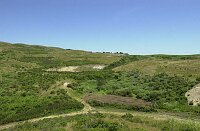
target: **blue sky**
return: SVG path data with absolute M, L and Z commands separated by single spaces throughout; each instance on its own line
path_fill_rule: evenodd
M 66 48 L 87 50 L 94 51 L 110 51 L 114 52 L 119 51 L 127 52 L 131 54 L 193 54 L 200 53 L 200 0 L 0 0 L 0 41 L 5 41 L 15 43 L 22 42 L 20 43 L 38 44 Z

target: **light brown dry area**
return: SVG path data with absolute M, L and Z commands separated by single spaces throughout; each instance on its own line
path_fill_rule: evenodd
M 100 70 L 105 68 L 105 65 L 94 65 L 93 68 L 94 69 Z
M 79 67 L 77 66 L 69 66 L 67 67 L 63 67 L 58 69 L 54 68 L 49 69 L 46 71 L 52 71 L 65 72 L 77 72 L 77 70 L 75 70 Z
M 141 107 L 151 106 L 152 104 L 152 103 L 144 101 L 144 100 L 134 98 L 130 97 L 125 97 L 113 95 L 97 95 L 89 94 L 84 98 L 86 101 L 90 101 L 92 100 L 97 101 L 101 103 L 115 104 L 124 105 L 132 105 L 136 106 Z
M 199 104 L 200 104 L 200 84 L 199 84 L 192 89 L 187 92 L 186 92 L 185 96 L 187 97 L 188 103 L 190 105 L 194 105 L 195 106 Z
M 101 70 L 105 68 L 105 65 L 85 65 L 81 66 L 70 66 L 58 68 L 53 68 L 47 69 L 47 71 L 51 71 L 66 72 L 75 72 L 88 71 L 97 70 Z
M 195 78 L 199 76 L 200 66 L 200 61 L 199 59 L 191 60 L 166 60 L 151 58 L 152 59 L 147 59 L 131 62 L 127 64 L 119 66 L 113 69 L 115 71 L 127 71 L 127 72 L 131 71 L 135 71 L 139 70 L 141 72 L 145 74 L 153 75 L 162 72 L 167 72 L 165 73 L 170 74 L 174 75 L 174 74 L 182 76 L 192 76 Z

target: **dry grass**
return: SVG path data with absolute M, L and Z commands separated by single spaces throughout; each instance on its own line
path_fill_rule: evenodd
M 85 98 L 83 98 L 87 101 L 91 101 L 92 100 L 97 101 L 101 103 L 115 104 L 124 105 L 131 105 L 140 107 L 144 107 L 151 106 L 152 104 L 152 103 L 144 101 L 145 100 L 138 99 L 131 97 L 125 97 L 113 95 L 99 95 L 87 94 Z
M 51 71 L 56 72 L 54 71 L 59 72 L 75 72 L 90 71 L 96 71 L 101 70 L 105 68 L 105 65 L 84 65 L 80 66 L 70 66 L 58 68 L 51 68 L 46 70 L 46 71 L 50 71 L 51 73 Z
M 150 59 L 144 59 L 146 60 L 141 60 L 132 62 L 128 64 L 124 65 L 114 68 L 114 71 L 134 71 L 138 70 L 146 74 L 152 75 L 156 73 L 165 72 L 169 74 L 183 75 L 186 76 L 195 77 L 200 76 L 200 60 L 196 59 L 197 60 L 168 60 Z
M 131 122 L 116 116 L 111 115 L 107 115 L 106 117 L 102 119 L 103 121 L 116 123 L 120 123 L 122 125 L 126 125 L 124 126 L 128 127 L 128 129 L 135 131 L 139 131 L 137 130 L 142 131 L 160 131 L 158 128 L 154 127 L 151 126 L 143 123 L 137 123 Z
M 3 72 L 10 72 L 14 73 L 20 69 L 27 69 L 38 68 L 44 66 L 49 66 L 49 64 L 51 68 L 63 66 L 62 65 L 70 66 L 88 65 L 92 64 L 103 65 L 109 65 L 109 64 L 119 60 L 121 56 L 113 54 L 96 53 L 78 50 L 67 50 L 59 48 L 40 46 L 31 45 L 19 44 L 11 44 L 3 42 L 0 42 L 0 71 Z M 85 71 L 85 69 L 89 68 L 91 67 L 83 67 Z M 48 59 L 49 60 L 51 64 L 48 63 Z M 78 70 L 82 70 L 82 67 L 79 69 Z

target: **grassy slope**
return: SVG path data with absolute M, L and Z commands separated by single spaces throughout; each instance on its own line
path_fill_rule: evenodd
M 142 87 L 139 91 L 134 86 L 132 89 L 133 82 L 129 74 L 125 75 L 123 73 L 137 70 L 146 74 L 153 76 L 154 74 L 158 74 L 164 72 L 171 75 L 177 75 L 192 78 L 193 80 L 200 76 L 199 72 L 200 70 L 200 55 L 188 56 L 165 56 L 161 55 L 155 56 L 125 56 L 120 60 L 121 56 L 111 54 L 93 53 L 84 51 L 68 50 L 57 48 L 19 44 L 12 44 L 0 42 L 0 96 L 0 123 L 6 123 L 8 122 L 22 120 L 54 113 L 62 113 L 66 109 L 67 111 L 80 109 L 81 107 L 80 103 L 77 103 L 61 90 L 52 88 L 52 85 L 59 81 L 71 79 L 76 79 L 83 90 L 94 90 L 94 92 L 103 91 L 104 93 L 109 91 L 118 94 L 123 93 L 121 94 L 127 93 L 127 87 L 130 86 L 131 91 L 136 91 L 132 93 L 147 91 L 140 94 L 134 94 L 142 97 L 146 92 L 149 96 L 149 88 L 146 88 L 148 82 L 145 84 L 144 80 L 152 81 L 151 78 L 142 79 L 136 83 L 138 87 Z M 107 65 L 112 64 L 105 71 L 99 72 L 85 72 L 77 74 L 69 73 L 50 73 L 43 70 L 49 68 L 56 67 L 84 65 L 88 65 L 89 64 L 105 64 Z M 122 71 L 122 74 L 114 73 L 109 70 Z M 154 83 L 162 85 L 162 81 L 153 81 Z M 184 81 L 179 82 L 180 79 L 174 79 L 181 85 Z M 69 104 L 74 102 L 74 106 Z M 65 108 L 69 106 L 73 108 Z M 142 88 L 146 89 L 142 90 Z
M 9 129 L 9 131 L 13 131 L 30 130 L 30 131 L 41 130 L 70 131 L 123 131 L 158 131 L 162 130 L 169 131 L 178 131 L 182 130 L 193 131 L 198 131 L 200 127 L 200 123 L 192 123 L 194 122 L 183 120 L 185 121 L 181 121 L 170 119 L 159 119 L 154 117 L 140 116 L 134 116 L 130 114 L 120 115 L 113 115 L 105 114 L 107 115 L 100 114 L 96 114 L 78 115 L 78 116 L 50 119 L 43 120 L 36 123 L 26 123 L 23 125 L 19 126 Z
M 31 45 L 17 44 L 12 44 L 4 43 L 0 42 L 0 59 L 2 63 L 5 62 L 8 66 L 7 61 L 10 65 L 11 59 L 12 61 L 11 65 L 12 64 L 16 64 L 18 66 L 25 64 L 25 66 L 29 66 L 33 67 L 38 66 L 57 66 L 72 65 L 93 64 L 109 64 L 120 59 L 120 57 L 116 55 L 111 54 L 95 53 L 77 50 L 67 50 L 59 48 L 48 47 Z
M 136 70 L 144 73 L 145 74 L 153 75 L 156 74 L 164 72 L 168 74 L 175 75 L 173 74 L 178 75 L 193 78 L 200 77 L 200 72 L 199 74 L 200 68 L 200 55 L 182 56 L 168 56 L 157 55 L 153 56 L 144 56 L 144 58 L 139 58 L 138 60 L 134 60 L 127 62 L 127 63 L 114 68 L 113 70 L 116 71 L 136 71 Z
M 62 89 L 52 88 L 51 84 L 52 85 L 59 81 L 68 79 L 63 73 L 62 77 L 59 73 L 47 73 L 44 69 L 52 67 L 60 67 L 72 65 L 99 64 L 109 64 L 119 59 L 119 56 L 110 54 L 94 53 L 84 51 L 72 50 L 67 50 L 58 48 L 39 46 L 28 45 L 22 44 L 12 44 L 0 42 L 0 97 L 0 123 L 5 123 L 27 119 L 46 115 L 51 114 L 68 112 L 74 110 L 80 110 L 83 106 L 68 96 Z

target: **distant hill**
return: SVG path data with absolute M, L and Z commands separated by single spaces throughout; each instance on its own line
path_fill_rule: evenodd
M 117 55 L 109 53 L 94 53 L 85 51 L 64 49 L 53 47 L 48 47 L 36 45 L 16 44 L 12 44 L 4 42 L 0 42 L 0 54 L 1 66 L 0 70 L 15 71 L 16 67 L 27 68 L 43 67 L 44 68 L 56 67 L 69 66 L 77 65 L 98 64 L 103 64 L 107 65 L 114 62 L 119 60 L 122 57 L 119 55 Z

